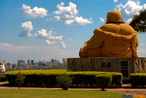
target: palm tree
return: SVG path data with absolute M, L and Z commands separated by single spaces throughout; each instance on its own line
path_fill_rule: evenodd
M 141 10 L 139 13 L 139 15 L 135 14 L 137 15 L 133 15 L 133 18 L 129 25 L 131 25 L 137 32 L 142 33 L 142 32 L 145 33 L 146 31 L 146 10 Z

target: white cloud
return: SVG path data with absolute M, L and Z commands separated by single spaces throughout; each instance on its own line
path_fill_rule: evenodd
M 139 14 L 139 11 L 145 9 L 146 9 L 146 4 L 142 5 L 141 6 L 139 0 L 128 0 L 124 5 L 121 3 L 118 5 L 117 5 L 115 9 L 117 9 L 122 13 L 122 17 L 125 18 L 127 23 L 131 20 L 129 19 L 133 17 L 133 15 L 138 14 Z
M 50 20 L 53 21 L 57 21 L 61 20 L 60 17 L 61 16 L 57 16 L 53 17 L 52 19 L 52 16 Z
M 41 38 L 57 41 L 55 40 L 60 40 L 61 41 L 63 36 L 62 35 L 60 36 L 54 36 L 52 35 L 52 31 L 50 31 L 47 33 L 48 32 L 44 29 L 39 30 L 41 31 L 36 31 L 39 33 L 35 33 L 35 36 L 39 38 Z
M 0 47 L 3 48 L 1 47 L 5 47 L 14 46 L 9 44 L 9 43 L 0 43 Z
M 146 9 L 146 4 L 144 4 L 143 7 L 143 9 Z
M 144 46 L 144 44 L 139 44 L 139 46 Z
M 127 20 L 126 23 L 127 24 L 129 24 L 132 20 L 132 18 L 131 18 Z
M 31 36 L 31 33 L 29 33 L 33 30 L 33 26 L 31 22 L 32 21 L 28 21 L 24 23 L 21 23 L 22 30 L 20 34 L 18 35 L 21 37 L 27 37 Z
M 23 3 L 21 10 L 25 10 L 24 11 L 23 15 L 29 17 L 30 18 L 34 18 L 38 17 L 43 18 L 41 17 L 47 16 L 47 12 L 48 12 L 45 8 L 41 8 L 40 6 L 40 8 L 36 7 L 35 6 L 32 10 L 31 7 L 24 4 Z
M 56 16 L 51 18 L 50 20 L 54 21 L 65 20 L 71 19 L 75 17 L 78 13 L 78 9 L 77 11 L 76 6 L 77 8 L 76 4 L 75 4 L 71 2 L 69 2 L 69 5 L 65 7 L 62 6 L 64 6 L 64 2 L 62 2 L 56 6 L 58 9 L 58 10 L 53 12 L 53 14 L 59 15 L 61 16 Z
M 100 23 L 103 23 L 104 21 L 104 19 L 100 17 Z
M 142 55 L 146 54 L 146 50 L 142 49 L 137 51 L 139 52 L 138 53 L 141 55 Z
M 58 54 L 61 55 L 65 55 L 62 53 Z
M 69 40 L 72 40 L 72 38 L 69 38 Z
M 34 46 L 18 46 L 12 45 L 8 43 L 0 43 L 0 49 L 4 49 L 4 50 L 8 49 L 10 51 L 23 49 L 29 48 Z
M 66 48 L 66 46 L 64 42 L 62 40 L 63 36 L 62 35 L 60 36 L 54 36 L 52 35 L 52 31 L 48 31 L 48 34 L 47 31 L 48 30 L 42 29 L 39 31 L 38 30 L 36 34 L 35 32 L 35 36 L 38 38 L 42 38 L 45 39 L 44 44 L 47 45 L 53 45 L 57 43 L 57 41 L 60 41 L 61 45 L 61 48 Z
M 55 41 L 50 42 L 49 40 L 45 40 L 44 43 L 46 45 L 53 45 L 57 42 Z
M 22 8 L 19 9 L 21 10 L 31 10 L 31 7 L 24 4 L 23 3 Z
M 118 0 L 113 0 L 113 2 L 118 2 Z
M 91 19 L 91 21 L 87 19 L 83 19 L 82 15 L 81 17 L 75 17 L 75 19 L 71 20 L 66 20 L 65 24 L 68 25 L 84 25 L 88 23 L 93 23 Z
M 59 42 L 61 43 L 61 48 L 66 48 L 66 46 L 64 42 L 63 41 Z
M 51 28 L 51 30 L 56 30 L 53 28 Z
M 55 34 L 58 32 L 53 32 Z

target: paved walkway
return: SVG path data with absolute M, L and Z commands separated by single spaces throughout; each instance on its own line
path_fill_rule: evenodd
M 118 92 L 131 94 L 146 95 L 146 88 L 139 88 L 137 89 L 133 88 L 135 89 L 129 88 L 127 88 L 127 84 L 125 84 L 120 88 L 107 88 L 104 90 L 112 92 Z M 21 89 L 37 89 L 52 90 L 62 90 L 62 88 L 50 88 L 36 87 L 21 87 Z M 102 89 L 98 88 L 69 88 L 69 90 L 92 90 L 99 91 Z M 7 83 L 0 83 L 0 89 L 18 89 L 18 87 L 10 87 L 3 85 L 5 84 L 9 84 Z

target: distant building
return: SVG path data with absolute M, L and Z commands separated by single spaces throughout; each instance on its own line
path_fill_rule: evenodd
M 28 59 L 27 61 L 27 65 L 30 65 L 30 60 Z
M 18 69 L 19 70 L 24 68 L 25 66 L 26 68 L 25 61 L 26 60 L 18 60 L 17 70 Z
M 39 61 L 39 66 L 41 66 L 43 62 L 41 61 Z
M 33 59 L 32 61 L 31 59 L 31 64 L 34 65 L 35 64 Z
M 53 62 L 55 62 L 54 59 L 51 59 L 52 65 L 56 64 Z
M 67 66 L 67 61 L 64 57 L 63 60 L 63 66 Z
M 46 62 L 47 61 L 43 60 L 43 63 L 46 64 Z
M 59 60 L 56 60 L 56 65 L 60 65 L 60 64 Z
M 12 68 L 12 65 L 9 63 L 6 64 L 6 69 L 11 68 Z
M 45 64 L 49 67 L 53 66 L 52 65 L 52 62 L 50 62 L 52 61 L 48 62 Z

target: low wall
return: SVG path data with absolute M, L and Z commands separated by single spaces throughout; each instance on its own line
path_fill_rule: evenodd
M 93 58 L 67 58 L 67 63 L 68 69 L 70 69 L 74 71 L 98 71 L 113 72 L 121 72 L 121 61 L 128 61 L 128 78 L 131 73 L 146 73 L 146 58 L 144 57 L 128 57 L 130 58 L 126 57 L 125 58 L 123 57 L 95 57 Z M 106 66 L 104 67 L 102 67 L 102 63 L 104 63 Z M 109 64 L 111 64 L 111 67 L 107 66 Z

